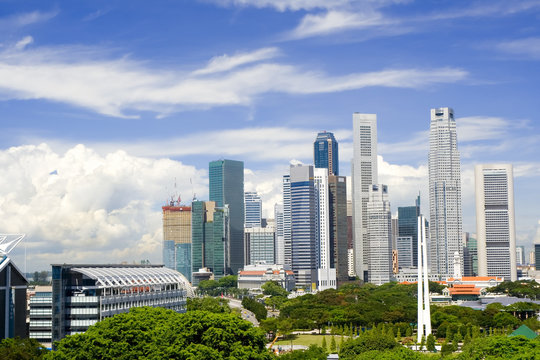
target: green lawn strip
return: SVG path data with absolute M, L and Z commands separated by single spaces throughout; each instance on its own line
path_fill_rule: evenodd
M 312 344 L 321 345 L 324 337 L 326 337 L 326 341 L 328 346 L 330 346 L 332 335 L 318 335 L 300 334 L 296 334 L 292 339 L 293 345 L 301 345 L 308 346 Z M 286 340 L 281 339 L 276 341 L 275 345 L 291 345 L 291 338 L 287 338 Z M 341 335 L 335 335 L 334 337 L 337 345 L 341 340 Z M 344 336 L 344 340 L 347 340 L 348 336 Z

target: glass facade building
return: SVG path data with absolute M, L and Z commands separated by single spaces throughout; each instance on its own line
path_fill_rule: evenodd
M 217 160 L 209 163 L 209 200 L 216 203 L 216 207 L 221 208 L 228 204 L 229 230 L 229 243 L 230 251 L 229 266 L 233 274 L 237 274 L 238 270 L 244 267 L 244 164 L 242 161 L 228 160 Z
M 418 263 L 418 251 L 417 247 L 418 235 L 418 216 L 420 216 L 420 196 L 418 196 L 415 202 L 415 206 L 398 207 L 398 236 L 403 237 L 411 237 L 413 246 L 412 247 L 412 264 L 408 267 L 417 267 Z M 401 267 L 401 255 L 398 251 L 398 257 Z
M 347 204 L 347 185 L 345 176 L 334 176 L 332 175 L 328 177 L 329 197 L 329 217 L 330 239 L 330 268 L 336 268 L 336 275 L 337 285 L 348 280 L 348 227 Z
M 339 175 L 339 169 L 338 144 L 335 138 L 333 133 L 324 131 L 319 133 L 314 143 L 314 162 L 315 168 L 324 168 L 328 169 L 328 175 Z
M 246 265 L 251 264 L 256 264 L 259 262 L 263 262 L 267 264 L 276 264 L 275 248 L 275 240 L 276 236 L 275 229 L 271 227 L 262 228 L 260 227 L 253 227 L 251 228 L 246 228 L 245 231 L 246 261 Z
M 262 202 L 260 196 L 255 192 L 245 192 L 244 197 L 245 220 L 244 224 L 245 228 L 257 227 L 261 227 L 262 217 Z
M 163 215 L 163 262 L 165 267 L 179 271 L 191 282 L 191 207 L 187 206 L 176 206 L 172 205 L 162 207 Z

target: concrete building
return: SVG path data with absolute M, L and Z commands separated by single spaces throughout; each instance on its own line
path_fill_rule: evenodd
M 275 281 L 288 291 L 292 291 L 295 287 L 295 279 L 293 273 L 289 268 L 282 265 L 259 263 L 245 266 L 239 273 L 238 278 L 238 289 L 260 289 L 264 283 L 271 281 Z
M 292 242 L 291 243 L 292 267 L 296 280 L 297 286 L 310 288 L 316 283 L 317 269 L 317 247 L 319 246 L 316 227 L 317 223 L 316 198 L 313 167 L 308 165 L 291 165 L 290 170 L 291 204 Z
M 261 227 L 262 215 L 262 201 L 259 195 L 255 192 L 244 192 L 244 199 L 245 219 L 244 224 L 245 228 L 256 227 Z
M 392 275 L 392 249 L 391 216 L 390 203 L 388 200 L 388 189 L 386 185 L 371 185 L 369 195 L 369 201 L 367 204 L 367 215 L 369 248 L 369 259 L 368 266 L 369 274 L 369 282 L 377 285 L 381 285 L 391 281 Z
M 283 204 L 275 204 L 274 209 L 275 228 L 276 236 L 275 254 L 276 258 L 275 263 L 278 264 L 283 265 L 285 256 L 284 239 L 284 217 Z
M 29 337 L 35 339 L 45 347 L 50 348 L 52 347 L 52 286 L 36 286 L 32 289 L 28 288 L 29 322 Z
M 314 143 L 314 164 L 315 168 L 323 168 L 327 169 L 329 175 L 339 175 L 339 166 L 338 143 L 335 138 L 333 133 L 324 131 L 319 133 Z
M 223 207 L 228 204 L 229 212 L 229 221 L 230 225 L 229 232 L 229 240 L 230 254 L 229 262 L 232 273 L 236 274 L 238 270 L 244 266 L 244 199 L 244 164 L 242 161 L 228 160 L 217 160 L 209 163 L 209 200 L 215 202 L 217 207 Z
M 517 281 L 515 224 L 514 211 L 513 178 L 512 164 L 484 164 L 475 166 L 476 219 L 477 227 L 478 255 L 478 270 L 479 276 L 500 276 L 512 281 Z
M 143 306 L 162 307 L 179 312 L 186 312 L 186 297 L 194 295 L 188 280 L 177 271 L 158 265 L 109 265 L 87 264 L 52 264 L 52 295 L 52 341 L 58 341 L 66 336 L 84 332 L 92 325 L 103 319 L 118 314 L 128 312 L 131 307 Z
M 284 257 L 283 265 L 287 265 L 292 268 L 292 229 L 291 206 L 291 180 L 290 175 L 284 175 L 282 182 L 283 204 L 283 237 L 284 251 L 283 249 Z
M 192 243 L 191 238 L 191 207 L 178 205 L 176 207 L 174 201 L 168 206 L 162 206 L 163 218 L 163 262 L 166 267 L 181 272 L 191 283 L 191 259 L 192 255 L 191 250 Z
M 317 268 L 326 269 L 330 267 L 330 259 L 331 255 L 330 244 L 329 206 L 328 177 L 328 169 L 324 168 L 314 168 L 313 171 L 314 176 L 313 177 L 315 189 L 315 207 L 316 217 L 315 236 L 318 242 L 316 247 L 317 261 Z
M 224 207 L 217 207 L 215 201 L 193 201 L 192 206 L 192 272 L 194 276 L 198 269 L 208 268 L 216 280 L 232 273 L 230 262 L 231 253 L 236 250 L 231 249 L 229 238 L 229 213 L 228 204 Z M 198 277 L 193 276 L 193 285 L 198 285 Z M 243 247 L 240 253 L 244 254 Z
M 375 114 L 369 114 L 353 113 L 353 157 L 351 166 L 352 182 L 353 220 L 354 238 L 353 242 L 354 246 L 355 273 L 361 280 L 368 281 L 368 274 L 369 244 L 367 236 L 368 227 L 367 206 L 369 199 L 369 193 L 371 185 L 378 183 L 377 160 L 377 118 Z
M 398 257 L 398 266 L 401 268 L 409 268 L 416 267 L 413 264 L 413 248 L 417 247 L 413 240 L 412 236 L 399 236 L 396 241 L 396 245 Z
M 460 156 L 458 151 L 457 142 L 456 124 L 453 111 L 450 107 L 431 109 L 429 163 L 430 230 L 431 234 L 430 250 L 431 254 L 431 272 L 439 274 L 444 278 L 453 275 L 453 263 L 454 253 L 458 252 L 460 258 L 463 258 L 462 227 L 461 184 Z
M 517 266 L 521 265 L 525 265 L 525 250 L 524 246 L 516 246 L 516 264 Z
M 275 254 L 275 243 L 276 233 L 274 227 L 268 227 L 264 228 L 258 227 L 252 227 L 250 228 L 246 228 L 244 233 L 245 237 L 245 244 L 246 264 L 255 264 L 260 262 L 264 262 L 270 264 L 274 264 L 276 259 Z

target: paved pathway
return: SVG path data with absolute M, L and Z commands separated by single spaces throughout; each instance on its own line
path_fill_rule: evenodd
M 236 299 L 228 298 L 230 307 L 233 308 L 239 308 L 241 311 L 241 315 L 244 320 L 250 321 L 253 325 L 257 327 L 259 326 L 259 322 L 257 320 L 255 316 L 252 312 L 248 310 L 243 308 L 241 304 L 241 301 Z

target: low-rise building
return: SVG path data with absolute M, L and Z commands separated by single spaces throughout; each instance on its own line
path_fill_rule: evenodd
M 238 288 L 243 289 L 260 289 L 264 283 L 271 281 L 275 281 L 288 291 L 290 291 L 294 289 L 296 285 L 293 271 L 283 265 L 259 263 L 257 264 L 245 266 L 243 270 L 239 271 L 238 278 Z
M 118 314 L 128 312 L 130 308 L 143 306 L 162 307 L 179 312 L 186 312 L 186 297 L 194 296 L 193 290 L 185 276 L 177 271 L 167 268 L 162 265 L 110 265 L 84 264 L 59 264 L 52 266 L 52 342 L 57 341 L 68 335 L 84 332 L 92 325 L 103 319 Z
M 35 289 L 28 289 L 29 307 L 29 337 L 35 339 L 47 348 L 51 348 L 52 342 L 52 335 L 51 331 L 52 327 L 52 286 L 35 286 Z

